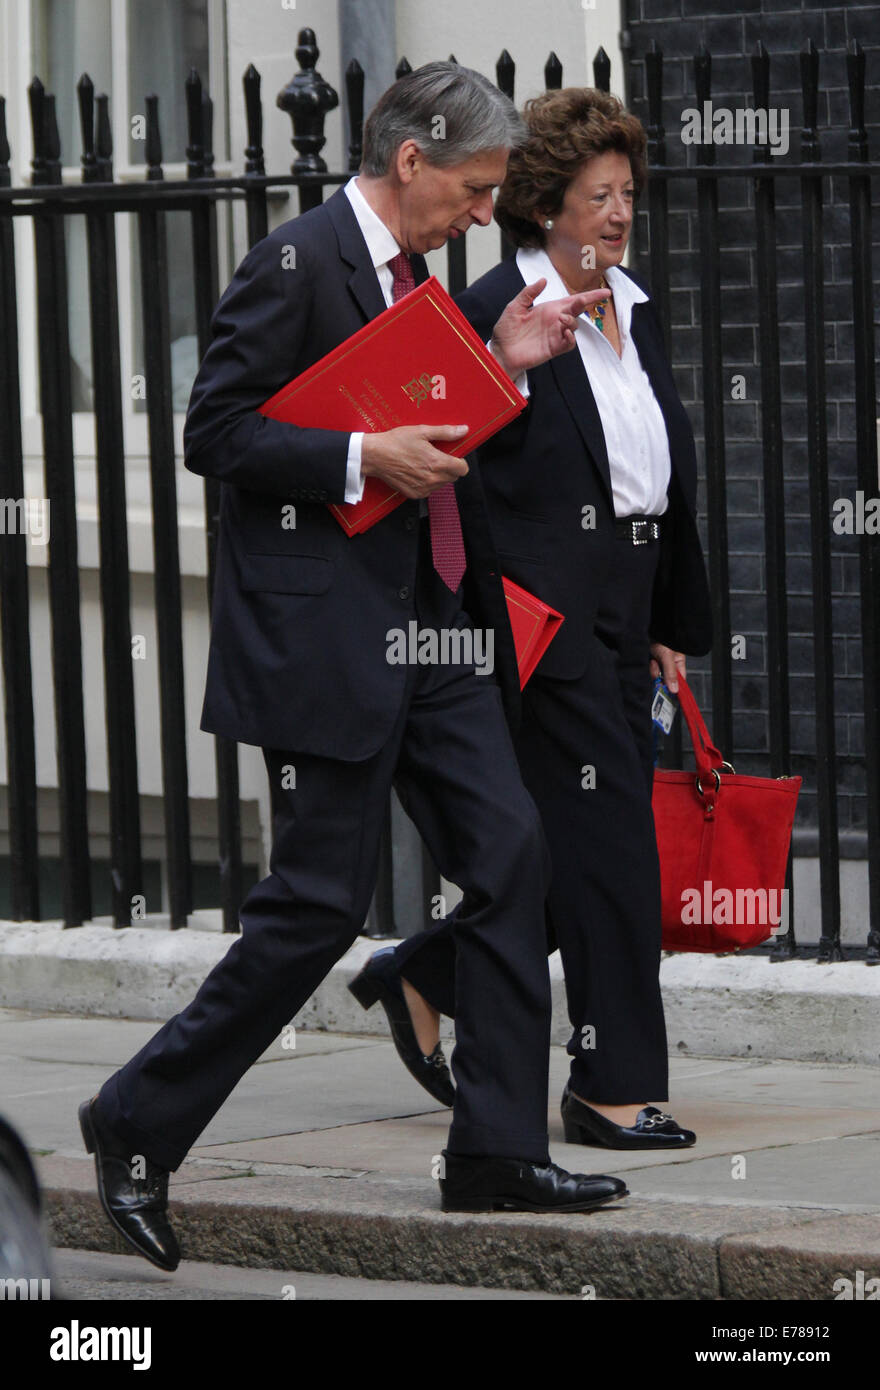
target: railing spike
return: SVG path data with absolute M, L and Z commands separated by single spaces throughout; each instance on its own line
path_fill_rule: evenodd
M 32 137 L 33 154 L 31 162 L 32 176 L 32 183 L 38 185 L 46 182 L 46 161 L 45 90 L 40 78 L 35 76 L 28 87 L 28 95 Z
M 264 153 L 262 143 L 263 135 L 263 117 L 261 95 L 261 75 L 251 62 L 246 70 L 243 78 L 247 131 L 247 145 L 245 151 L 245 173 L 260 175 L 265 175 Z
M 0 96 L 0 187 L 11 187 L 11 173 L 10 166 L 11 152 L 8 140 L 6 118 L 6 100 L 4 96 Z
M 46 160 L 47 182 L 56 185 L 62 184 L 62 154 L 56 107 L 56 99 L 54 93 L 47 93 L 45 99 Z
M 113 143 L 109 109 L 109 96 L 105 93 L 100 93 L 96 99 L 97 116 L 96 131 L 96 149 L 101 181 L 111 182 L 113 178 Z
M 866 62 L 865 53 L 857 39 L 850 39 L 846 60 L 850 105 L 850 131 L 849 135 L 851 156 L 860 159 L 867 159 L 867 132 L 865 126 L 865 94 Z M 861 150 L 864 141 L 864 151 Z
M 560 60 L 555 52 L 551 51 L 544 68 L 545 86 L 546 90 L 556 90 L 561 89 L 563 70 Z
M 515 70 L 515 62 L 506 47 L 501 53 L 496 63 L 496 82 L 498 87 L 509 99 L 513 100 L 514 94 Z
M 593 61 L 594 86 L 599 90 L 605 93 L 610 92 L 610 79 L 611 61 L 604 47 L 600 46 Z
M 77 86 L 77 92 L 80 120 L 82 145 L 81 162 L 81 176 L 84 183 L 97 181 L 100 173 L 95 148 L 95 120 L 94 85 L 87 73 L 82 73 Z
M 648 99 L 648 110 L 649 124 L 662 134 L 663 130 L 662 113 L 663 67 L 663 52 L 656 40 L 652 40 L 645 56 L 646 83 Z
M 212 99 L 206 89 L 202 97 L 203 140 L 204 144 L 203 169 L 203 176 L 209 178 L 214 176 L 213 123 L 214 108 Z
M 770 60 L 769 55 L 763 43 L 759 40 L 756 45 L 751 61 L 754 103 L 756 108 L 766 110 L 770 103 L 769 93 L 770 87 Z M 756 145 L 755 152 L 755 158 L 759 163 L 764 157 L 764 151 Z
M 364 97 L 364 86 L 365 78 L 363 69 L 357 59 L 353 58 L 348 64 L 345 75 L 350 138 L 349 147 L 349 171 L 358 171 L 361 162 L 363 145 Z
M 146 117 L 147 128 L 145 153 L 146 165 L 146 177 L 148 181 L 162 181 L 164 177 L 162 162 L 163 157 L 158 107 L 159 99 L 157 93 L 150 93 L 145 97 Z
M 187 115 L 188 144 L 186 149 L 187 177 L 191 179 L 202 177 L 204 173 L 204 116 L 202 100 L 202 84 L 197 70 L 193 67 L 190 71 L 185 83 L 185 95 Z
M 819 54 L 812 39 L 808 39 L 800 54 L 800 68 L 803 108 L 803 123 L 801 153 L 804 158 L 812 161 L 819 158 L 818 119 L 819 84 Z

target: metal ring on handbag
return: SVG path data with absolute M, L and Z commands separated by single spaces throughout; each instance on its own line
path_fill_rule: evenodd
M 720 792 L 721 780 L 719 771 L 715 768 L 710 768 L 715 780 L 715 791 L 716 795 Z M 699 796 L 703 798 L 704 792 L 699 773 L 695 776 L 695 786 Z

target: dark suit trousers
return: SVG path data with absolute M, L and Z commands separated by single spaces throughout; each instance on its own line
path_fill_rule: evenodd
M 551 855 L 552 877 L 548 898 L 548 947 L 558 946 L 563 964 L 570 1021 L 571 1086 L 578 1095 L 601 1104 L 627 1104 L 668 1098 L 667 1044 L 659 980 L 660 942 L 660 884 L 651 797 L 653 779 L 648 626 L 657 544 L 634 547 L 619 538 L 615 563 L 603 587 L 585 673 L 579 680 L 563 681 L 534 676 L 525 689 L 523 723 L 515 745 L 523 778 L 540 811 Z M 403 976 L 443 1013 L 456 1015 L 454 914 L 448 920 L 403 942 L 395 954 Z M 595 768 L 595 787 L 587 790 L 589 768 Z
M 392 783 L 415 821 L 442 873 L 463 887 L 464 900 L 451 931 L 455 954 L 456 1044 L 451 1061 L 457 1092 L 449 1143 L 450 1151 L 465 1154 L 500 1154 L 547 1162 L 547 1099 L 550 997 L 543 918 L 549 861 L 537 811 L 522 784 L 495 680 L 460 665 L 407 666 L 405 698 L 391 739 L 377 755 L 361 762 L 345 762 L 293 752 L 264 749 L 273 797 L 273 842 L 268 876 L 253 889 L 240 910 L 242 933 L 207 977 L 191 1004 L 163 1026 L 144 1048 L 105 1083 L 97 1101 L 101 1117 L 127 1144 L 164 1168 L 175 1169 L 245 1072 L 293 1018 L 361 930 L 376 881 L 380 833 Z M 448 627 L 468 621 L 433 569 L 424 524 L 415 603 L 420 627 Z

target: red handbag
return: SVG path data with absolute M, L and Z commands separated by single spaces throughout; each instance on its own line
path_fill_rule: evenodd
M 662 948 L 668 951 L 725 952 L 754 946 L 787 927 L 787 895 L 784 886 L 790 841 L 801 777 L 767 778 L 737 775 L 715 746 L 687 682 L 679 675 L 679 703 L 693 743 L 697 772 L 655 769 L 652 800 L 661 872 L 662 902 Z

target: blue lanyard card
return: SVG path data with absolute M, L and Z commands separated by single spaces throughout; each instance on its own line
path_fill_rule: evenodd
M 655 727 L 664 734 L 669 734 L 676 714 L 676 707 L 666 687 L 661 678 L 657 677 L 654 681 L 654 694 L 652 702 L 652 719 Z

